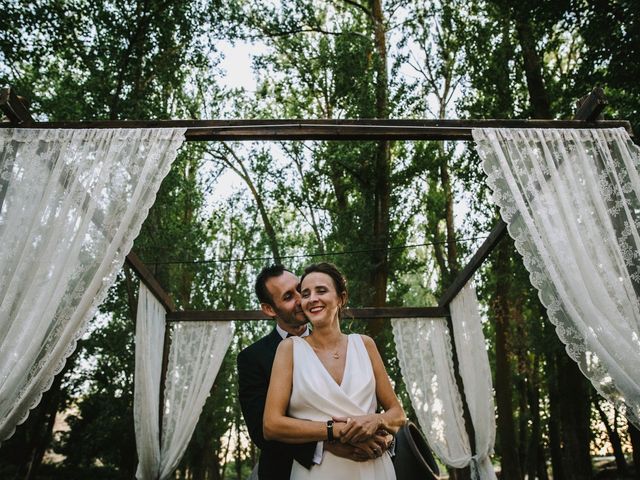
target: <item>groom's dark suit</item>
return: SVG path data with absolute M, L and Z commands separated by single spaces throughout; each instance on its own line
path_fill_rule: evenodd
M 261 449 L 258 474 L 260 480 L 289 480 L 293 458 L 308 469 L 312 466 L 316 443 L 299 444 L 295 445 L 265 440 L 263 436 L 263 416 L 272 367 L 277 347 L 282 339 L 275 327 L 272 332 L 251 345 L 240 352 L 237 358 L 237 365 L 239 377 L 239 395 L 242 411 L 249 434 L 254 443 Z

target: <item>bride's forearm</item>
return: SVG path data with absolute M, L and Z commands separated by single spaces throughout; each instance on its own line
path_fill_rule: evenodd
M 327 422 L 296 419 L 291 417 L 265 414 L 263 424 L 263 435 L 266 440 L 277 441 L 294 444 L 328 440 L 328 431 Z M 336 424 L 333 427 L 333 435 L 334 439 L 340 439 L 342 425 Z
M 398 405 L 391 408 L 382 413 L 380 413 L 382 426 L 381 428 L 386 431 L 395 435 L 400 428 L 407 422 L 407 418 L 402 407 Z

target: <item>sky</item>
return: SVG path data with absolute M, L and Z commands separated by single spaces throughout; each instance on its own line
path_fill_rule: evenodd
M 220 65 L 226 74 L 223 78 L 218 79 L 218 83 L 228 88 L 238 87 L 242 87 L 249 91 L 255 91 L 256 87 L 256 83 L 252 67 L 252 54 L 266 51 L 266 47 L 263 45 L 238 41 L 233 44 L 227 41 L 218 41 L 216 44 L 217 49 L 223 53 L 224 57 Z

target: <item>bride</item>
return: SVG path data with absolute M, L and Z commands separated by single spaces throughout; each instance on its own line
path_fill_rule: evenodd
M 407 421 L 404 412 L 395 394 L 376 346 L 370 337 L 356 334 L 346 335 L 340 331 L 340 316 L 348 297 L 345 279 L 333 264 L 320 263 L 308 266 L 301 279 L 301 306 L 313 326 L 313 333 L 306 338 L 292 337 L 281 342 L 276 353 L 266 401 L 263 426 L 265 439 L 290 443 L 301 443 L 317 441 L 350 443 L 356 445 L 371 441 L 380 431 L 395 433 Z M 372 460 L 357 462 L 336 456 L 325 450 L 321 463 L 308 470 L 294 461 L 290 479 L 381 480 L 396 479 L 390 457 L 375 446 Z M 384 413 L 376 413 L 378 403 L 384 408 Z

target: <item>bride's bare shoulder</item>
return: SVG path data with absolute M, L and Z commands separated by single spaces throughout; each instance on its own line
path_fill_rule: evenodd
M 366 348 L 370 351 L 372 350 L 377 351 L 377 347 L 373 339 L 369 336 L 364 334 L 360 334 L 360 336 Z
M 276 354 L 290 354 L 293 350 L 293 337 L 283 339 L 278 345 L 276 352 Z

